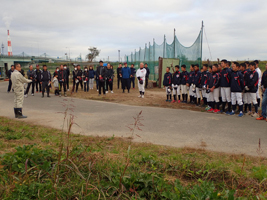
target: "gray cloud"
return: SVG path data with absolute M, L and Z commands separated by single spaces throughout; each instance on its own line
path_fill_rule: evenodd
M 176 28 L 176 34 L 180 42 L 185 46 L 190 46 L 195 40 L 200 30 L 202 20 L 204 20 L 205 30 L 211 50 L 212 58 L 226 58 L 231 60 L 252 59 L 266 59 L 267 11 L 267 0 L 259 0 L 254 1 L 246 0 L 209 0 L 195 1 L 169 0 L 165 1 L 153 0 L 134 1 L 110 0 L 79 0 L 73 1 L 67 0 L 47 1 L 33 0 L 14 0 L 6 1 L 2 0 L 0 10 L 2 17 L 0 21 L 0 41 L 6 45 L 6 30 L 9 23 L 12 42 L 13 54 L 24 52 L 35 55 L 45 53 L 54 56 L 62 57 L 70 49 L 72 58 L 76 57 L 81 53 L 84 57 L 89 46 L 97 46 L 101 51 L 100 57 L 105 59 L 109 56 L 111 60 L 117 60 L 118 49 L 122 50 L 121 55 L 129 54 L 140 47 L 144 48 L 145 43 L 153 42 L 153 37 L 159 45 L 163 42 L 163 35 L 166 34 L 167 42 L 171 44 L 173 37 L 173 28 Z M 203 58 L 210 58 L 206 39 L 204 36 L 203 49 Z

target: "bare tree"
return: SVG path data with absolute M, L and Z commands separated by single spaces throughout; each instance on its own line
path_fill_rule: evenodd
M 92 62 L 94 58 L 97 58 L 95 57 L 99 56 L 100 52 L 99 48 L 98 50 L 97 47 L 91 47 L 87 49 L 89 50 L 89 54 L 86 55 L 88 56 L 86 56 L 88 60 L 88 62 Z

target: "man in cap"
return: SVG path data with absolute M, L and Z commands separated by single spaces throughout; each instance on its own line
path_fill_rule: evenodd
M 31 79 L 27 79 L 20 73 L 21 69 L 20 63 L 19 65 L 18 62 L 15 66 L 15 70 L 14 71 L 11 75 L 11 80 L 13 85 L 14 93 L 14 108 L 15 118 L 27 118 L 27 116 L 23 116 L 22 111 L 23 102 L 24 98 L 23 93 L 24 95 L 24 83 L 31 83 L 32 81 Z
M 98 87 L 99 93 L 99 97 L 101 94 L 101 88 L 103 88 L 103 93 L 105 96 L 105 87 L 106 71 L 106 67 L 103 66 L 103 62 L 102 59 L 99 63 L 99 66 L 97 67 L 96 74 L 98 75 L 99 79 L 99 89 Z

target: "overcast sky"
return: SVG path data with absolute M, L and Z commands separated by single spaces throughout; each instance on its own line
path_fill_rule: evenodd
M 121 0 L 28 0 L 0 0 L 0 42 L 5 44 L 5 53 L 7 53 L 7 31 L 9 27 L 12 41 L 13 54 L 19 54 L 23 51 L 28 54 L 35 55 L 46 53 L 51 56 L 62 57 L 70 51 L 71 58 L 77 57 L 81 52 L 83 59 L 88 52 L 88 46 L 95 46 L 102 50 L 98 59 L 103 59 L 118 60 L 118 50 L 121 49 L 121 55 L 129 54 L 140 47 L 144 48 L 145 43 L 152 42 L 154 37 L 157 44 L 161 44 L 163 40 L 163 35 L 166 34 L 167 42 L 171 43 L 173 39 L 173 29 L 176 28 L 176 34 L 180 42 L 185 46 L 190 46 L 196 39 L 201 27 L 201 21 L 204 20 L 205 29 L 211 52 L 212 59 L 223 58 L 231 60 L 256 59 L 267 60 L 267 0 L 171 0 L 137 0 L 133 1 Z M 210 57 L 206 38 L 204 33 L 203 50 L 203 60 Z

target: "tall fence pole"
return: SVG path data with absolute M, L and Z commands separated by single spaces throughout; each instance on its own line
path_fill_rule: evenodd
M 163 58 L 165 58 L 166 48 L 166 36 L 164 34 L 164 39 L 163 52 Z

